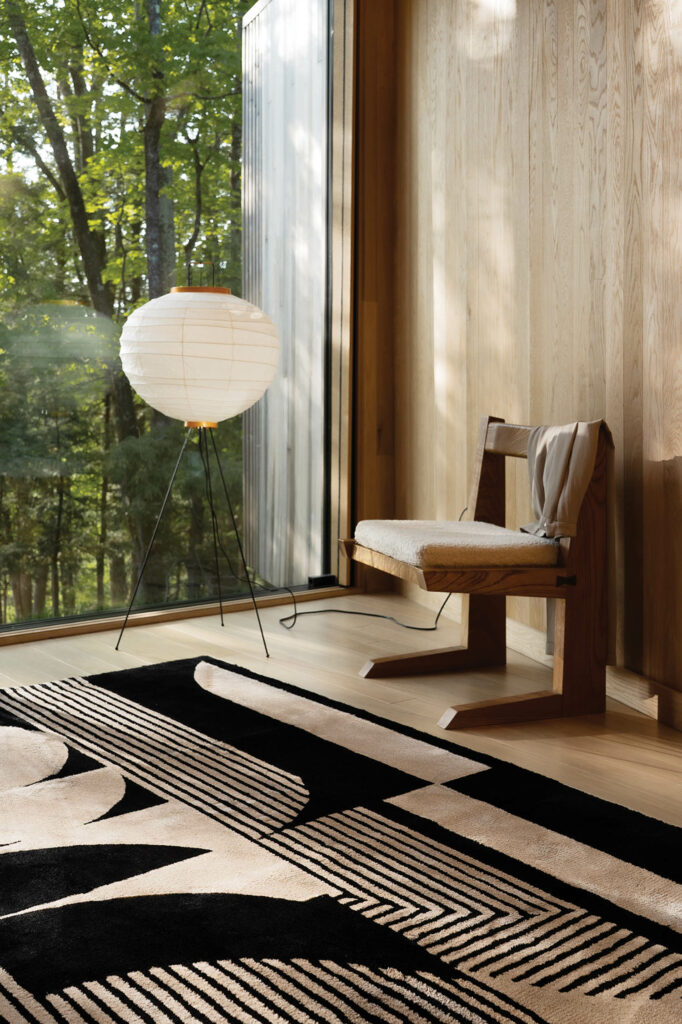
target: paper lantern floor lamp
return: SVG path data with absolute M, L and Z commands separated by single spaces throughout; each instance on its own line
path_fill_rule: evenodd
M 248 409 L 262 396 L 274 378 L 278 363 L 279 343 L 275 328 L 269 317 L 255 306 L 233 295 L 227 287 L 174 287 L 170 293 L 151 300 L 133 312 L 124 324 L 120 341 L 121 363 L 132 387 L 150 406 L 171 418 L 183 420 L 187 431 L 147 548 L 116 645 L 117 650 L 125 628 L 188 442 L 196 430 L 210 508 L 221 620 L 224 625 L 218 557 L 219 535 L 211 481 L 210 464 L 212 457 L 217 466 L 245 577 L 251 596 L 266 654 L 269 657 L 253 588 L 214 435 L 217 424 Z

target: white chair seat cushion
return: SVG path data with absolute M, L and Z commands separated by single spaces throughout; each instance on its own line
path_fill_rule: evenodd
M 358 544 L 419 568 L 448 568 L 526 566 L 551 566 L 557 563 L 559 549 L 556 541 L 478 521 L 372 520 L 358 522 L 355 532 L 355 539 Z

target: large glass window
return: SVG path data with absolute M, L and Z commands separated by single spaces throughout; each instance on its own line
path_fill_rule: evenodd
M 133 393 L 117 359 L 120 325 L 134 308 L 177 284 L 218 284 L 242 295 L 242 20 L 251 3 L 229 0 L 8 0 L 0 14 L 0 559 L 0 628 L 11 629 L 34 621 L 91 615 L 125 608 L 182 441 L 183 425 L 155 413 Z M 278 230 L 278 250 L 252 235 L 250 252 L 264 252 L 270 274 L 252 281 L 244 296 L 262 305 L 281 331 L 285 361 L 278 389 L 245 438 L 240 417 L 219 425 L 216 438 L 253 571 L 264 580 L 276 570 L 271 553 L 297 532 L 301 514 L 294 501 L 293 475 L 309 464 L 306 503 L 313 502 L 314 558 L 276 561 L 277 584 L 298 583 L 329 566 L 323 490 L 328 476 L 326 365 L 326 107 L 328 3 L 295 2 L 298 20 L 312 19 L 307 38 L 322 66 L 322 99 L 310 124 L 299 116 L 280 125 L 289 162 L 285 167 L 275 153 L 264 177 L 247 185 L 288 211 L 289 225 L 277 227 L 269 204 L 269 237 Z M 225 520 L 217 568 L 201 456 L 194 443 L 184 458 L 136 602 L 136 608 L 215 599 L 221 575 L 223 595 L 243 593 L 235 538 Z M 295 433 L 296 458 L 268 493 L 275 438 L 303 414 L 309 436 L 321 439 L 310 464 L 302 431 Z M 296 353 L 301 367 L 314 358 L 315 404 L 302 409 L 301 371 L 294 382 L 289 370 Z M 299 35 L 283 69 L 289 83 L 306 60 Z M 250 476 L 251 510 L 244 516 L 243 445 Z M 281 47 L 257 57 L 279 75 Z M 305 143 L 317 163 L 304 167 L 291 160 Z M 292 222 L 288 188 L 297 188 L 300 217 Z M 269 0 L 282 16 L 292 0 Z M 315 204 L 300 193 L 316 184 Z M 314 123 L 321 137 L 303 138 Z M 314 206 L 314 224 L 301 219 Z M 299 325 L 306 325 L 305 352 Z

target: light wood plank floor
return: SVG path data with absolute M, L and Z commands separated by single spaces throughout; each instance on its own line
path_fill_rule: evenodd
M 458 625 L 442 619 L 436 634 L 407 631 L 389 622 L 340 614 L 304 615 L 289 633 L 277 621 L 290 609 L 275 607 L 261 610 L 271 658 L 265 658 L 253 612 L 226 614 L 223 629 L 217 616 L 126 629 L 119 653 L 114 650 L 115 631 L 53 639 L 0 648 L 0 686 L 4 687 L 101 672 L 205 654 L 278 678 L 476 751 L 482 751 L 682 827 L 682 735 L 611 700 L 604 715 L 446 733 L 435 725 L 443 710 L 452 703 L 551 687 L 550 669 L 510 650 L 508 668 L 454 676 L 445 674 L 390 680 L 364 680 L 357 673 L 369 656 L 458 644 Z M 434 614 L 398 595 L 355 595 L 301 605 L 305 613 L 324 607 L 340 610 L 379 611 L 418 625 L 431 624 Z

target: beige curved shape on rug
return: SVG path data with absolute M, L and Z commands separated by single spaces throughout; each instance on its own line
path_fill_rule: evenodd
M 12 726 L 2 726 L 0 730 L 0 793 L 19 787 L 27 786 L 57 774 L 66 762 L 68 755 L 68 748 L 59 738 L 45 733 Z
M 112 768 L 103 768 L 60 779 L 49 780 L 0 794 L 0 844 L 15 843 L 20 840 L 38 839 L 40 847 L 63 845 L 65 834 L 102 816 L 119 802 L 125 794 L 125 783 L 120 773 Z
M 319 701 L 297 695 L 205 662 L 200 662 L 195 669 L 194 680 L 206 691 L 267 715 L 283 723 L 293 725 L 319 737 L 429 782 L 444 782 L 488 770 L 487 766 L 470 758 L 462 756 L 413 737 L 401 736 L 400 743 L 396 743 L 396 732 L 392 729 L 363 719 L 352 713 L 323 705 Z

